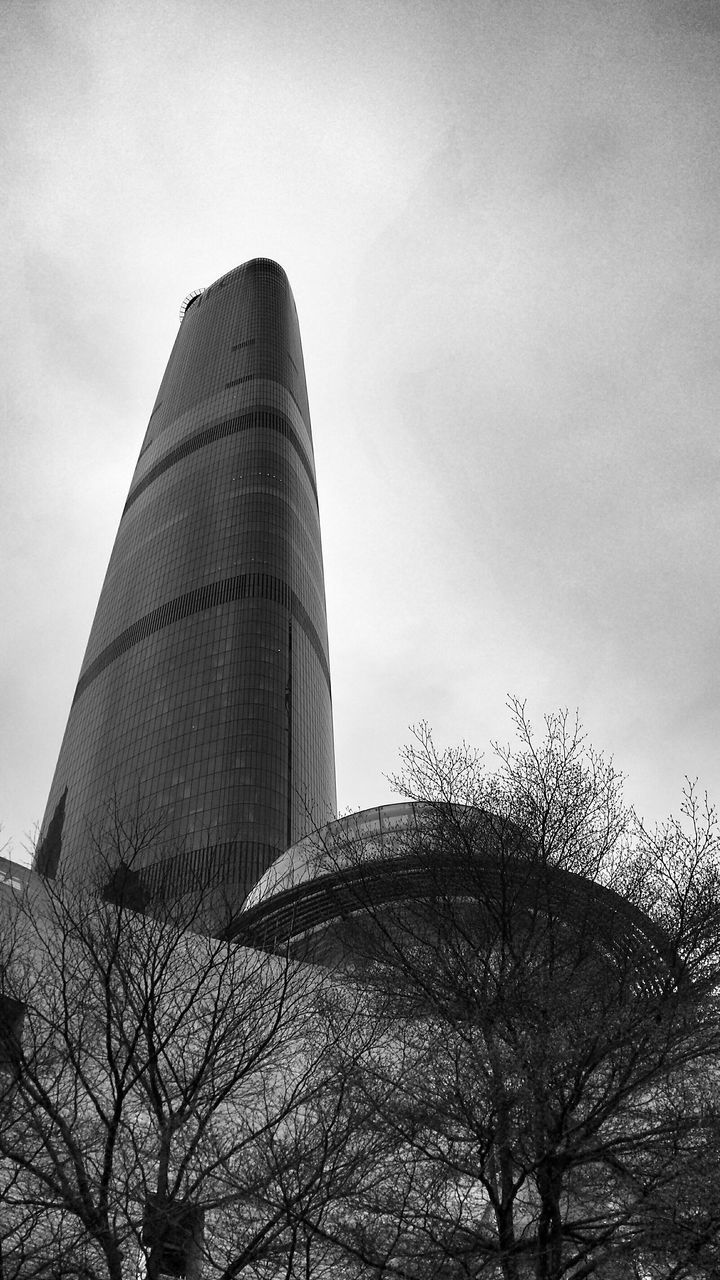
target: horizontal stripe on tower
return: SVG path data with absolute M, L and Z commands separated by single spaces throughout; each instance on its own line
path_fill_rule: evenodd
M 124 516 L 136 499 L 164 472 L 189 455 L 220 439 L 255 428 L 275 431 L 287 439 L 296 451 L 307 474 L 317 503 L 317 490 L 312 464 L 307 457 L 299 436 L 290 422 L 284 415 L 267 409 L 259 409 L 221 421 L 185 439 L 154 465 L 129 493 L 122 515 Z
M 73 706 L 88 687 L 110 664 L 138 643 L 175 622 L 216 606 L 247 598 L 259 598 L 271 600 L 289 609 L 309 640 L 318 658 L 329 689 L 330 685 L 329 666 L 320 636 L 305 607 L 286 582 L 269 574 L 254 572 L 240 575 L 203 586 L 165 603 L 132 624 L 111 641 L 90 664 L 79 680 L 73 700 Z

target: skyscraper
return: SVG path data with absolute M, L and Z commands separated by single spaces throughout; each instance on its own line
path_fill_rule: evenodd
M 231 271 L 188 301 L 150 419 L 117 534 L 50 791 L 35 867 L 45 875 L 94 869 L 94 833 L 101 829 L 110 805 L 117 812 L 160 824 L 164 836 L 136 855 L 135 865 L 145 883 L 164 892 L 182 892 L 200 877 L 211 876 L 237 905 L 278 854 L 335 810 L 334 760 L 324 585 L 314 461 L 302 351 L 294 301 L 284 270 L 268 259 L 255 259 Z

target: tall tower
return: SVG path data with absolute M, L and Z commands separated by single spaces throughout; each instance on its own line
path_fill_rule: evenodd
M 284 271 L 270 259 L 255 259 L 231 271 L 188 302 L 150 420 L 119 527 L 77 686 L 47 806 L 35 868 L 45 875 L 94 871 L 94 833 L 101 829 L 109 809 L 160 824 L 164 835 L 136 855 L 134 868 L 155 892 L 182 893 L 200 878 L 211 876 L 237 905 L 280 852 L 335 811 L 335 780 L 325 598 L 315 471 L 303 360 L 294 300 Z

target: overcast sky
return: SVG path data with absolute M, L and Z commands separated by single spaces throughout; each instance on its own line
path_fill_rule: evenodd
M 506 694 L 525 696 L 535 717 L 559 705 L 578 706 L 591 737 L 626 772 L 628 797 L 652 819 L 677 806 L 684 773 L 695 775 L 720 799 L 718 636 L 720 5 L 716 0 L 295 0 L 89 0 L 5 0 L 1 74 L 4 297 L 0 817 L 17 855 L 44 806 L 110 549 L 185 295 L 253 256 L 275 257 L 288 272 L 298 306 L 311 405 L 324 543 L 340 806 L 345 811 L 392 799 L 386 779 L 412 722 L 427 718 L 442 743 L 507 738 Z

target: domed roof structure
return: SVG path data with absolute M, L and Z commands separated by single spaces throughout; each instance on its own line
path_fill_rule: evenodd
M 503 913 L 512 916 L 514 929 L 523 929 L 523 921 L 551 920 L 569 939 L 587 936 L 604 963 L 633 968 L 640 984 L 655 984 L 669 963 L 665 938 L 648 917 L 609 887 L 541 859 L 528 835 L 512 820 L 479 808 L 408 801 L 370 808 L 332 821 L 292 846 L 276 859 L 249 895 L 230 932 L 235 939 L 257 947 L 321 961 L 342 959 L 357 951 L 359 931 L 363 931 L 365 947 L 379 921 L 405 910 L 405 929 L 412 904 L 425 903 L 424 923 L 417 926 L 421 913 L 414 907 L 414 925 L 422 929 L 448 905 L 488 939 Z

